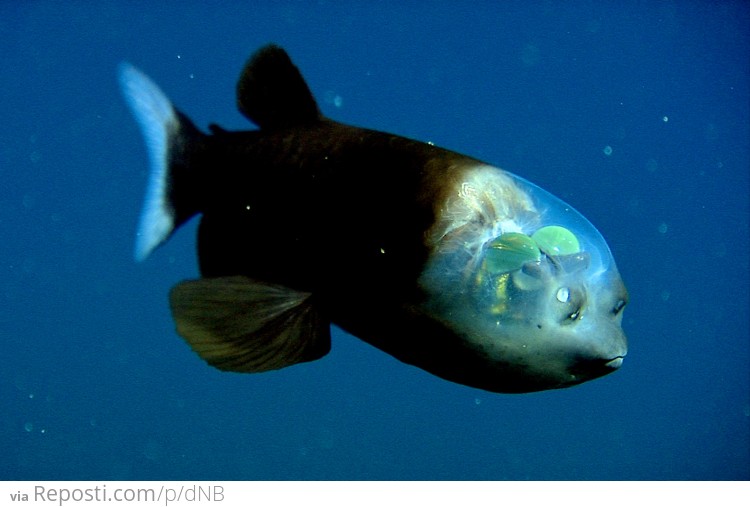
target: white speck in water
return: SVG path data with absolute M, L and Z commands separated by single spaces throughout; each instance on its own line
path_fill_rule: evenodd
M 332 91 L 327 91 L 324 96 L 324 101 L 328 104 L 330 104 L 337 108 L 341 108 L 343 105 L 343 98 L 339 95 Z
M 714 254 L 718 257 L 722 258 L 726 256 L 728 252 L 728 248 L 726 243 L 722 242 L 717 242 L 714 246 Z
M 668 116 L 663 116 L 662 121 L 665 123 L 669 121 L 669 120 Z
M 606 156 L 610 156 L 613 152 L 613 150 L 611 146 L 608 145 L 604 147 L 603 152 Z
M 143 454 L 148 460 L 154 461 L 158 461 L 161 457 L 162 451 L 162 447 L 160 443 L 150 438 L 144 445 Z
M 33 196 L 29 194 L 25 194 L 22 199 L 22 203 L 25 209 L 31 209 L 35 206 L 36 202 L 36 200 Z
M 24 429 L 26 432 L 30 432 L 33 431 L 33 424 L 30 422 L 26 422 L 24 425 Z

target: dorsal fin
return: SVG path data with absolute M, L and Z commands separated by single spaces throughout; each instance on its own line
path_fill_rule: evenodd
M 258 50 L 245 65 L 237 85 L 237 102 L 240 112 L 262 129 L 275 129 L 316 122 L 321 119 L 321 113 L 309 89 L 297 67 L 293 64 L 285 50 L 278 46 L 271 44 Z

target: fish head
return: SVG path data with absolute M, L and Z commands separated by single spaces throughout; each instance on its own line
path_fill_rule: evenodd
M 431 254 L 419 282 L 425 296 L 422 310 L 448 327 L 476 352 L 486 371 L 495 372 L 498 383 L 492 385 L 492 373 L 482 375 L 482 387 L 503 392 L 523 392 L 571 386 L 605 375 L 619 368 L 627 352 L 627 340 L 622 328 L 622 312 L 628 301 L 628 295 L 609 248 L 599 231 L 573 208 L 535 185 L 515 175 L 490 166 L 476 166 L 464 170 L 437 210 L 437 219 L 428 236 L 432 246 Z

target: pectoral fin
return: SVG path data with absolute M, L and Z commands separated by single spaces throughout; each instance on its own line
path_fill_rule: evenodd
M 178 332 L 203 359 L 218 369 L 237 372 L 263 372 L 321 358 L 330 351 L 330 324 L 314 305 L 314 297 L 309 293 L 295 291 L 286 287 L 257 281 L 243 276 L 234 276 L 185 281 L 175 286 L 170 293 L 171 308 Z

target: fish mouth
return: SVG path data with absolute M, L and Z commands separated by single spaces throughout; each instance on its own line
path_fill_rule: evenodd
M 625 356 L 618 356 L 606 361 L 604 364 L 605 367 L 614 370 L 620 368 L 623 363 L 624 357 Z
M 625 355 L 619 355 L 608 358 L 592 359 L 581 361 L 572 368 L 571 372 L 576 379 L 576 383 L 587 381 L 610 374 L 620 368 L 624 359 Z

